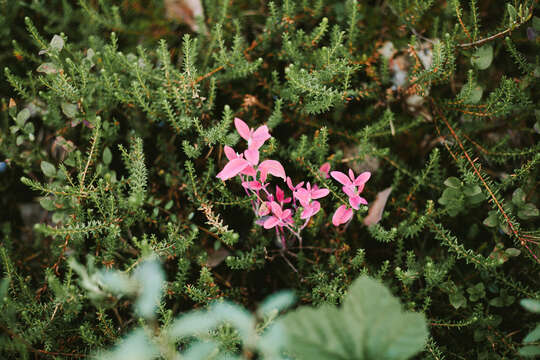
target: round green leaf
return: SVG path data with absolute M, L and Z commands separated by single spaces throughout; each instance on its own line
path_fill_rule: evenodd
M 483 221 L 483 224 L 489 227 L 494 227 L 498 225 L 498 220 L 497 216 L 495 212 L 491 213 L 490 213 L 488 217 Z
M 467 103 L 472 104 L 477 104 L 481 99 L 483 94 L 483 90 L 482 87 L 478 86 L 475 86 L 472 90 L 468 99 L 467 98 Z
M 107 165 L 109 165 L 111 163 L 112 159 L 112 155 L 111 150 L 107 147 L 106 146 L 103 152 L 103 162 Z
M 22 127 L 29 118 L 31 114 L 30 113 L 29 109 L 25 108 L 18 113 L 16 118 L 16 122 L 19 127 Z
M 514 6 L 510 4 L 507 4 L 507 7 L 509 15 L 509 19 L 511 24 L 515 22 L 517 18 L 518 15 L 516 10 Z
M 505 253 L 510 256 L 515 257 L 520 255 L 521 251 L 519 249 L 513 248 L 509 248 L 505 250 Z
M 56 174 L 56 170 L 54 165 L 46 161 L 42 161 L 40 165 L 41 169 L 45 176 L 50 177 L 54 177 Z
M 75 104 L 64 102 L 63 101 L 61 105 L 62 111 L 68 118 L 74 118 L 78 112 L 77 105 Z
M 540 300 L 530 299 L 522 299 L 520 302 L 521 306 L 525 308 L 527 310 L 531 312 L 538 313 L 540 313 Z
M 527 203 L 519 208 L 517 216 L 521 219 L 526 220 L 538 217 L 539 213 L 539 211 L 534 204 L 530 203 Z
M 460 189 L 462 184 L 460 180 L 456 177 L 448 177 L 444 182 L 444 184 L 448 187 L 456 189 Z
M 471 58 L 471 64 L 477 68 L 481 70 L 487 69 L 491 65 L 493 58 L 493 49 L 491 45 L 485 45 L 475 51 Z

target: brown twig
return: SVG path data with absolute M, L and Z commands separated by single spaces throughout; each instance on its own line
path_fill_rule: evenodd
M 450 132 L 452 136 L 460 148 L 463 154 L 471 166 L 474 172 L 481 182 L 484 187 L 504 218 L 509 228 L 513 234 L 519 241 L 521 245 L 525 247 L 538 263 L 540 262 L 538 258 L 526 243 L 528 240 L 520 234 L 506 213 L 501 204 L 489 186 L 475 163 L 476 159 L 474 160 L 470 157 L 463 144 L 450 124 L 439 108 L 438 108 L 433 99 L 431 99 L 431 102 L 438 115 Z M 446 142 L 445 145 L 456 161 L 457 157 L 450 150 Z M 437 130 L 441 136 L 443 136 L 440 131 L 437 125 Z M 434 116 L 435 124 L 438 118 Z

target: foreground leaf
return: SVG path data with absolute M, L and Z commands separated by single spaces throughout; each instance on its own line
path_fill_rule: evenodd
M 423 349 L 428 335 L 425 318 L 422 314 L 402 311 L 399 301 L 390 292 L 387 288 L 377 281 L 365 276 L 356 280 L 350 288 L 341 308 L 326 306 L 317 309 L 302 307 L 286 316 L 284 320 L 288 337 L 288 349 L 300 359 L 383 359 L 392 360 L 407 359 Z

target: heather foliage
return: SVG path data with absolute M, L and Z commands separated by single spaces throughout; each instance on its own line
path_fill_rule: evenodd
M 537 0 L 360 1 L 281 0 L 269 2 L 215 0 L 78 0 L 0 0 L 0 302 L 0 359 L 54 359 L 96 357 L 102 359 L 505 359 L 537 356 L 540 352 L 538 323 L 540 247 L 538 188 L 540 153 L 539 132 L 540 18 Z

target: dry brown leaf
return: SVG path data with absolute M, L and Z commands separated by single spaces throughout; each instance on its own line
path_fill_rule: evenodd
M 187 24 L 193 31 L 197 32 L 199 28 L 196 22 L 196 17 L 204 17 L 204 13 L 202 5 L 200 0 L 165 0 L 165 7 L 166 17 L 169 19 L 173 19 Z
M 367 226 L 371 226 L 377 224 L 381 220 L 384 209 L 388 198 L 392 190 L 392 187 L 389 187 L 384 190 L 378 193 L 375 200 L 374 200 L 369 208 L 368 215 L 364 219 L 363 223 Z
M 217 266 L 225 259 L 230 255 L 230 253 L 227 249 L 223 248 L 221 248 L 215 251 L 209 252 L 208 257 L 206 262 L 206 266 L 213 268 Z

